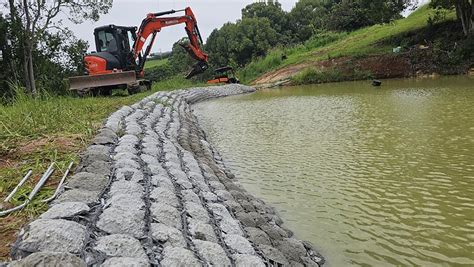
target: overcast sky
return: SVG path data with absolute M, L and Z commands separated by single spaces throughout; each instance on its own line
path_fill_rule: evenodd
M 234 22 L 241 17 L 241 9 L 255 1 L 249 0 L 147 0 L 114 0 L 113 5 L 108 14 L 102 16 L 98 22 L 87 22 L 77 25 L 64 20 L 65 24 L 74 32 L 76 36 L 89 42 L 90 50 L 95 50 L 93 34 L 93 29 L 103 25 L 113 24 L 125 26 L 138 26 L 148 13 L 153 13 L 175 9 L 181 9 L 190 6 L 195 14 L 204 42 L 213 29 L 221 27 L 225 22 Z M 157 36 L 153 49 L 154 52 L 163 51 L 170 51 L 173 43 L 181 38 L 186 36 L 184 25 L 177 25 L 163 29 Z M 298 0 L 279 0 L 283 8 L 289 11 Z
M 194 10 L 203 39 L 205 41 L 213 29 L 221 27 L 225 22 L 234 22 L 241 17 L 241 9 L 247 5 L 256 1 L 250 0 L 148 0 L 114 0 L 113 5 L 108 14 L 102 16 L 98 22 L 87 22 L 77 25 L 65 20 L 64 23 L 74 32 L 77 37 L 89 42 L 90 50 L 95 50 L 93 34 L 93 29 L 103 25 L 114 24 L 124 26 L 139 26 L 143 18 L 149 13 L 153 13 L 175 9 L 181 9 L 189 6 Z M 163 29 L 158 35 L 153 48 L 153 52 L 166 51 L 170 51 L 173 43 L 185 36 L 184 25 L 177 25 Z M 298 0 L 279 0 L 284 10 L 290 11 Z M 421 3 L 430 1 L 428 0 L 420 0 Z

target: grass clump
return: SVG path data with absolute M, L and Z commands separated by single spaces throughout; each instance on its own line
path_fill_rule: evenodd
M 331 69 L 323 71 L 313 68 L 307 68 L 293 77 L 292 82 L 297 85 L 308 84 L 335 82 L 342 81 L 343 77 L 342 73 L 338 70 L 334 69 Z

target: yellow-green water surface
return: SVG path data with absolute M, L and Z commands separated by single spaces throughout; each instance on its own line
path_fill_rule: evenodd
M 365 266 L 417 265 L 426 266 L 474 266 L 474 77 L 445 77 L 437 79 L 409 80 L 388 80 L 379 88 L 374 88 L 366 81 L 263 90 L 253 94 L 220 99 L 198 104 L 194 109 L 211 142 L 218 148 L 227 163 L 247 190 L 276 207 L 286 224 L 299 238 L 311 241 L 326 258 L 330 266 L 360 265 Z

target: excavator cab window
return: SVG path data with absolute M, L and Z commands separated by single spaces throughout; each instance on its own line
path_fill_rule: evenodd
M 116 42 L 113 33 L 105 30 L 103 30 L 97 32 L 97 38 L 98 42 L 97 51 L 100 52 L 116 52 L 117 48 Z

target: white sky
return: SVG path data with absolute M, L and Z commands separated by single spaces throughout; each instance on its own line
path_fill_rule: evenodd
M 114 0 L 113 5 L 108 14 L 102 16 L 98 22 L 92 22 L 88 21 L 82 24 L 76 25 L 64 19 L 64 24 L 72 30 L 78 38 L 88 41 L 90 46 L 90 50 L 95 50 L 93 34 L 93 29 L 103 25 L 114 24 L 124 26 L 138 26 L 148 13 L 153 13 L 175 9 L 182 9 L 188 6 L 192 8 L 195 14 L 204 43 L 213 29 L 220 28 L 225 22 L 234 22 L 241 17 L 241 9 L 255 1 L 251 0 L 173 0 Z M 152 52 L 164 51 L 170 51 L 174 42 L 186 36 L 184 25 L 176 25 L 164 29 L 158 34 Z M 279 0 L 283 8 L 289 11 L 298 0 Z M 175 13 L 179 15 L 184 13 Z
M 225 22 L 234 22 L 241 17 L 241 9 L 247 5 L 256 1 L 252 0 L 134 0 L 114 0 L 113 5 L 108 14 L 102 16 L 98 22 L 92 22 L 88 21 L 78 25 L 72 23 L 65 19 L 63 23 L 72 30 L 78 38 L 88 41 L 90 46 L 89 50 L 95 50 L 93 34 L 93 29 L 103 25 L 114 24 L 124 26 L 139 26 L 143 18 L 149 13 L 153 13 L 175 9 L 182 9 L 188 6 L 192 8 L 196 16 L 203 40 L 205 41 L 214 28 L 220 28 Z M 167 28 L 165 28 L 158 34 L 152 52 L 166 51 L 170 51 L 173 43 L 186 35 L 183 25 L 178 25 Z M 284 10 L 290 11 L 298 0 L 279 0 Z M 424 3 L 429 2 L 429 0 L 419 0 L 420 3 Z

